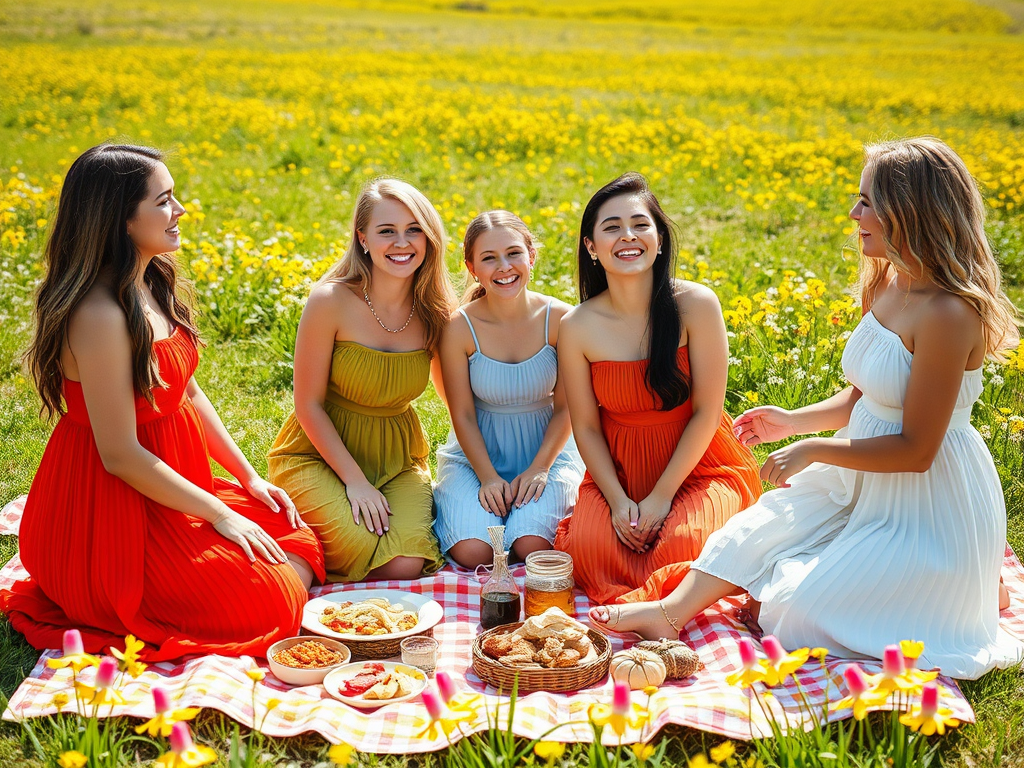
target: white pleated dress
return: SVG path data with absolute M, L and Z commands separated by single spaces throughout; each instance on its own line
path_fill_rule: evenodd
M 983 389 L 981 369 L 965 372 L 948 430 L 932 466 L 924 473 L 872 473 L 815 463 L 790 479 L 791 487 L 770 491 L 711 535 L 692 567 L 747 589 L 762 604 L 759 622 L 765 633 L 776 635 L 786 648 L 823 646 L 838 656 L 880 658 L 885 646 L 905 639 L 923 641 L 926 647 L 919 668 L 938 668 L 952 677 L 974 679 L 994 668 L 1010 666 L 1024 655 L 1023 645 L 998 627 L 998 580 L 1007 536 L 1004 494 L 991 456 L 980 434 L 970 424 L 971 409 Z M 839 437 L 866 438 L 899 433 L 912 356 L 898 335 L 881 325 L 869 311 L 849 339 L 842 359 L 845 377 L 863 393 Z
M 546 343 L 534 356 L 518 363 L 506 363 L 489 357 L 482 352 L 473 325 L 466 313 L 460 309 L 469 326 L 477 349 L 469 359 L 470 382 L 476 406 L 477 422 L 494 468 L 505 481 L 510 482 L 530 465 L 540 447 L 553 413 L 553 391 L 557 378 L 557 356 L 555 348 Z M 505 524 L 505 547 L 509 548 L 515 540 L 525 535 L 539 536 L 553 543 L 558 523 L 573 510 L 585 469 L 571 435 L 549 470 L 548 481 L 540 499 L 526 503 L 503 519 L 486 511 L 479 502 L 480 483 L 453 430 L 446 444 L 437 450 L 437 482 L 434 489 L 436 512 L 434 530 L 442 550 L 447 553 L 457 542 L 473 538 L 489 543 L 488 526 Z M 545 319 L 545 340 L 548 336 L 550 302 Z

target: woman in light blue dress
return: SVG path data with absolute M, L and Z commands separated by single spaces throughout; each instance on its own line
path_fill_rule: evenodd
M 467 304 L 456 312 L 441 342 L 441 359 L 444 387 L 454 427 L 446 445 L 437 451 L 436 518 L 434 528 L 442 550 L 456 563 L 469 569 L 493 560 L 487 530 L 489 526 L 505 524 L 505 545 L 520 559 L 535 551 L 551 549 L 558 523 L 572 510 L 585 469 L 571 436 L 568 412 L 559 379 L 556 350 L 559 319 L 571 308 L 567 304 L 526 289 L 536 252 L 530 230 L 518 217 L 506 211 L 492 211 L 476 216 L 467 229 L 464 248 L 467 269 L 475 284 L 466 296 Z

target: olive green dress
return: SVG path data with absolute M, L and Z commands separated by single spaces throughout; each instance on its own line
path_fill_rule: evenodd
M 432 490 L 428 461 L 429 443 L 411 402 L 423 392 L 429 379 L 430 361 L 428 351 L 384 352 L 349 341 L 335 343 L 324 408 L 345 445 L 369 481 L 387 498 L 390 508 L 389 531 L 379 536 L 354 519 L 344 483 L 316 450 L 292 413 L 283 425 L 268 455 L 269 481 L 283 488 L 292 498 L 303 518 L 323 543 L 328 581 L 360 581 L 372 570 L 399 556 L 425 558 L 424 574 L 436 571 L 444 562 L 432 529 Z

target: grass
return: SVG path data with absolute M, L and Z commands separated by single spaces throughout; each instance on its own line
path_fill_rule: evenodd
M 169 164 L 190 210 L 181 262 L 196 282 L 206 347 L 197 377 L 255 468 L 264 472 L 266 452 L 290 407 L 289 356 L 295 319 L 309 283 L 346 243 L 352 202 L 364 178 L 394 173 L 419 185 L 437 205 L 454 240 L 477 210 L 505 206 L 528 217 L 543 246 L 536 272 L 540 290 L 573 300 L 572 256 L 581 205 L 599 184 L 630 168 L 644 171 L 682 231 L 681 274 L 713 286 L 727 308 L 735 297 L 765 295 L 783 329 L 775 335 L 749 317 L 735 323 L 727 407 L 734 414 L 749 406 L 751 396 L 788 406 L 827 395 L 842 381 L 834 359 L 849 318 L 831 326 L 828 303 L 842 301 L 856 265 L 845 251 L 848 195 L 854 189 L 863 142 L 895 135 L 934 133 L 951 142 L 981 179 L 992 208 L 988 231 L 1014 300 L 1024 300 L 1024 83 L 1020 30 L 1024 1 L 992 0 L 982 8 L 959 0 L 865 0 L 853 25 L 826 0 L 797 0 L 776 9 L 720 2 L 688 5 L 654 0 L 639 14 L 620 4 L 585 8 L 577 0 L 406 3 L 336 0 L 134 2 L 127 0 L 0 1 L 0 255 L 0 505 L 27 491 L 49 434 L 17 360 L 28 339 L 29 303 L 60 174 L 82 148 L 114 136 L 171 149 Z M 941 742 L 940 762 L 951 767 L 1024 765 L 1024 675 L 1011 669 L 962 686 L 979 719 Z M 992 367 L 974 422 L 987 430 L 1008 503 L 1010 544 L 1024 553 L 1024 457 L 1006 419 L 1024 414 L 1024 376 Z M 61 724 L 44 719 L 36 729 L 48 757 L 39 761 L 17 727 L 0 723 L 0 766 L 52 766 Z M 0 692 L 12 692 L 38 655 L 0 618 Z M 325 759 L 322 739 L 308 736 L 265 743 L 268 764 L 309 766 Z M 703 733 L 669 727 L 665 765 L 676 766 L 720 741 Z M 446 438 L 449 419 L 430 390 L 416 404 L 434 449 Z M 233 725 L 218 713 L 203 713 L 197 725 L 200 737 L 224 751 Z M 823 281 L 825 306 L 765 294 L 801 289 L 812 278 Z M 405 765 L 403 757 L 359 757 L 364 765 Z M 586 751 L 574 747 L 563 760 L 568 765 L 586 764 Z M 2 537 L 0 563 L 16 552 L 16 539 Z M 457 272 L 461 254 L 452 246 L 448 264 Z M 410 762 L 443 765 L 443 754 Z

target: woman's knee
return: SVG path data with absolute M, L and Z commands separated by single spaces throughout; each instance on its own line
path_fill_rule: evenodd
M 411 580 L 418 579 L 422 574 L 425 562 L 425 558 L 399 556 L 370 571 L 367 576 L 367 580 Z
M 464 568 L 473 569 L 482 564 L 490 564 L 493 559 L 493 552 L 490 545 L 478 539 L 466 539 L 455 544 L 448 552 L 449 557 Z
M 520 537 L 513 542 L 512 546 L 512 550 L 518 560 L 524 560 L 530 553 L 541 551 L 548 551 L 552 549 L 552 544 L 542 537 L 534 535 L 526 535 Z

